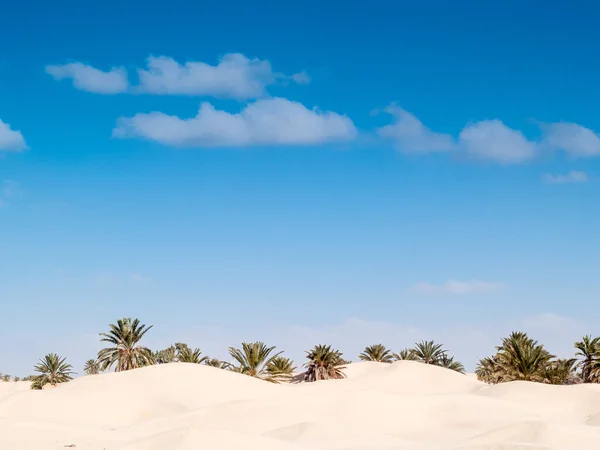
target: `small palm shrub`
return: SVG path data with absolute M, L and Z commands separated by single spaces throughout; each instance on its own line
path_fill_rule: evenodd
M 49 384 L 54 386 L 58 384 L 70 381 L 73 377 L 74 373 L 72 370 L 72 366 L 66 362 L 66 358 L 60 358 L 56 353 L 52 353 L 45 355 L 33 369 L 40 374 L 34 376 L 32 382 L 32 389 L 42 389 L 45 385 Z

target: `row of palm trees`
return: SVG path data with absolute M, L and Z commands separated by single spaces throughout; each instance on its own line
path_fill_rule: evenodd
M 349 361 L 345 360 L 341 352 L 327 345 L 318 345 L 306 353 L 307 361 L 304 365 L 304 372 L 297 375 L 293 361 L 262 342 L 243 342 L 241 348 L 229 347 L 232 363 L 202 355 L 200 349 L 190 347 L 184 343 L 177 343 L 167 348 L 154 352 L 141 344 L 141 340 L 152 327 L 141 324 L 138 319 L 123 318 L 110 325 L 108 333 L 100 333 L 101 342 L 108 343 L 107 347 L 98 352 L 97 358 L 88 360 L 84 367 L 84 373 L 90 375 L 113 369 L 117 371 L 130 370 L 150 365 L 180 362 L 202 364 L 247 375 L 275 383 L 288 382 L 294 379 L 308 381 L 345 378 L 344 370 Z M 504 339 L 494 355 L 480 360 L 476 370 L 477 379 L 489 383 L 496 383 L 520 380 L 553 384 L 600 383 L 600 338 L 584 337 L 582 341 L 575 344 L 578 358 L 560 359 L 553 356 L 539 344 L 524 333 L 515 332 Z M 465 372 L 463 365 L 450 356 L 443 346 L 432 341 L 422 341 L 395 354 L 382 344 L 367 346 L 359 356 L 359 360 L 386 363 L 402 360 L 412 360 L 449 369 L 461 373 Z M 35 367 L 36 375 L 25 378 L 31 381 L 33 389 L 40 389 L 47 384 L 54 385 L 71 380 L 75 374 L 71 365 L 56 354 L 47 354 Z
M 496 348 L 496 353 L 479 361 L 475 372 L 479 380 L 492 384 L 513 381 L 528 381 L 555 384 L 600 383 L 600 337 L 584 336 L 582 340 L 575 343 L 576 354 L 574 358 L 558 358 L 550 353 L 544 346 L 522 332 L 513 332 L 508 337 L 503 339 L 501 345 Z

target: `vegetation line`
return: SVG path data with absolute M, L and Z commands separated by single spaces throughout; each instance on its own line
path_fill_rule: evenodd
M 241 348 L 229 347 L 232 363 L 206 356 L 197 348 L 192 348 L 184 343 L 177 343 L 167 348 L 154 352 L 141 344 L 141 340 L 152 327 L 140 323 L 139 319 L 123 318 L 109 325 L 109 333 L 100 333 L 101 341 L 110 345 L 99 351 L 97 357 L 86 361 L 83 371 L 87 375 L 94 375 L 108 370 L 125 371 L 156 364 L 183 363 L 203 364 L 261 379 L 273 383 L 300 381 L 312 382 L 329 379 L 340 379 L 345 377 L 344 370 L 350 362 L 344 359 L 343 354 L 329 345 L 317 345 L 306 353 L 307 362 L 303 366 L 304 372 L 295 376 L 296 368 L 292 360 L 277 352 L 275 346 L 268 347 L 264 342 L 243 342 Z M 600 337 L 583 336 L 582 341 L 575 343 L 576 354 L 574 358 L 566 359 L 557 358 L 551 354 L 540 344 L 522 332 L 512 332 L 496 349 L 496 353 L 479 361 L 475 373 L 479 380 L 491 384 L 514 381 L 527 381 L 559 385 L 600 382 Z M 453 358 L 443 346 L 432 341 L 420 341 L 413 347 L 394 353 L 382 344 L 369 345 L 358 355 L 360 360 L 383 363 L 390 363 L 400 360 L 410 360 L 441 367 L 465 374 L 464 365 Z M 49 352 L 34 367 L 35 374 L 22 379 L 0 373 L 0 381 L 31 381 L 31 389 L 42 389 L 47 385 L 55 386 L 72 380 L 75 373 L 65 358 Z

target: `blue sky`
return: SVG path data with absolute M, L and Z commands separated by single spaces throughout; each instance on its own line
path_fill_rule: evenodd
M 105 2 L 94 6 L 71 2 L 19 2 L 0 17 L 0 75 L 0 334 L 1 371 L 27 375 L 38 357 L 51 350 L 67 356 L 78 367 L 99 348 L 97 333 L 119 317 L 132 315 L 154 325 L 148 344 L 161 347 L 182 339 L 217 357 L 242 340 L 263 339 L 301 360 L 302 351 L 323 340 L 336 345 L 352 357 L 365 345 L 382 341 L 395 351 L 425 337 L 439 339 L 471 369 L 511 329 L 526 329 L 557 353 L 568 353 L 573 339 L 597 331 L 599 220 L 600 138 L 599 41 L 594 3 L 580 1 L 558 7 L 539 1 L 508 1 L 499 5 L 473 1 L 375 2 L 362 6 L 339 2 L 282 5 L 278 2 L 229 2 L 204 6 L 178 2 Z

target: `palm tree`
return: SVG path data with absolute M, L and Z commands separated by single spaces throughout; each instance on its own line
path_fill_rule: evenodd
M 231 364 L 227 362 L 219 360 L 220 359 L 215 358 L 211 358 L 207 357 L 207 359 L 202 363 L 205 365 L 212 367 L 223 369 L 227 369 L 231 368 Z
M 100 365 L 98 361 L 94 359 L 90 359 L 85 362 L 84 369 L 84 373 L 87 375 L 92 375 L 99 374 L 100 370 Z
M 508 338 L 504 338 L 502 344 L 498 349 L 498 362 L 504 373 L 503 378 L 504 381 L 512 381 L 516 380 L 544 382 L 544 372 L 546 367 L 554 357 L 543 346 L 527 336 L 526 333 L 518 332 L 513 332 Z
M 242 342 L 242 350 L 232 347 L 228 348 L 231 356 L 236 362 L 235 371 L 241 373 L 254 377 L 261 378 L 267 378 L 266 368 L 272 360 L 281 354 L 282 352 L 272 355 L 270 354 L 275 350 L 276 346 L 268 347 L 261 341 L 250 343 Z
M 396 361 L 403 360 L 411 360 L 415 361 L 418 360 L 417 356 L 416 356 L 412 350 L 413 349 L 404 348 L 406 349 L 402 349 L 399 353 L 393 353 L 392 356 Z
M 66 382 L 71 380 L 73 373 L 71 364 L 66 363 L 66 358 L 60 358 L 57 354 L 51 353 L 41 359 L 34 369 L 34 370 L 40 374 L 33 377 L 32 389 L 42 389 L 47 383 L 54 386 L 57 384 Z
M 200 364 L 206 361 L 209 358 L 206 356 L 201 356 L 201 352 L 199 348 L 192 349 L 186 344 L 177 343 L 175 346 L 177 350 L 177 361 L 185 363 L 191 363 Z
M 433 341 L 422 341 L 417 343 L 411 351 L 416 358 L 416 360 L 426 364 L 437 364 L 439 360 L 446 356 L 447 352 L 446 350 L 443 350 L 443 346 L 441 344 L 437 344 Z
M 464 365 L 460 362 L 453 359 L 455 358 L 444 355 L 437 361 L 436 365 L 464 374 L 465 372 Z
M 545 371 L 544 382 L 549 384 L 562 385 L 567 385 L 576 384 L 582 382 L 581 378 L 578 377 L 576 373 L 577 362 L 577 358 L 572 358 L 568 359 L 557 359 L 551 362 L 546 366 Z
M 13 378 L 13 382 L 18 382 L 22 379 L 18 376 L 14 376 Z
M 502 382 L 502 370 L 499 366 L 496 355 L 492 357 L 486 357 L 480 360 L 476 368 L 475 373 L 478 380 L 488 383 L 493 384 L 497 383 Z
M 524 381 L 545 382 L 548 377 L 548 370 L 550 365 L 555 363 L 554 358 L 543 346 L 536 341 L 528 337 L 526 333 L 520 332 L 514 332 L 502 340 L 502 345 L 497 348 L 497 353 L 492 357 L 482 359 L 477 367 L 476 374 L 480 380 L 490 383 L 494 383 L 520 380 Z
M 382 344 L 374 344 L 376 345 L 367 346 L 364 350 L 359 356 L 360 359 L 364 361 L 368 361 L 390 363 L 393 361 L 393 356 L 390 351 Z
M 309 361 L 304 365 L 307 369 L 304 376 L 305 381 L 311 382 L 320 380 L 345 378 L 343 371 L 348 363 L 344 360 L 340 351 L 332 349 L 330 345 L 316 345 L 313 349 L 307 352 L 307 358 Z
M 588 383 L 592 381 L 592 373 L 600 360 L 600 337 L 592 338 L 589 334 L 583 337 L 582 341 L 576 342 L 574 345 L 577 350 L 576 355 L 581 358 L 579 365 L 581 372 L 581 378 L 584 383 Z
M 174 362 L 176 361 L 176 348 L 173 346 L 168 347 L 168 348 L 154 352 L 153 357 L 157 364 L 164 364 Z
M 148 348 L 138 345 L 143 337 L 152 327 L 141 324 L 138 319 L 123 318 L 118 320 L 116 325 L 110 324 L 110 329 L 109 333 L 101 333 L 102 338 L 101 341 L 109 343 L 114 346 L 102 349 L 98 354 L 98 360 L 101 365 L 101 370 L 105 370 L 116 364 L 115 371 L 120 371 L 129 370 L 152 364 L 154 360 L 152 353 Z
M 1 379 L 1 380 L 5 382 L 9 382 L 11 378 L 12 377 L 8 374 L 2 374 Z
M 275 356 L 269 363 L 266 367 L 267 376 L 266 380 L 278 383 L 283 382 L 288 382 L 292 379 L 294 371 L 297 367 L 293 366 L 293 361 L 288 358 L 281 356 Z

